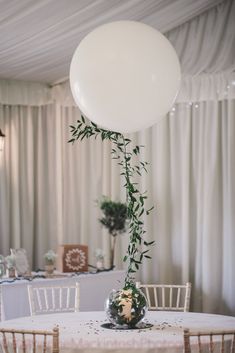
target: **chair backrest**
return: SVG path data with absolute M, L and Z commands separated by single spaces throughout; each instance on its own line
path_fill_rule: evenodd
M 25 353 L 35 353 L 40 352 L 47 353 L 45 352 L 59 353 L 59 330 L 57 326 L 51 331 L 31 330 L 9 329 L 0 328 L 0 335 L 1 333 L 0 339 L 2 343 L 0 345 L 3 349 L 3 353 L 13 352 L 14 353 L 20 352 Z
M 228 352 L 235 353 L 235 330 L 218 331 L 208 332 L 210 331 L 196 332 L 190 332 L 187 328 L 184 331 L 184 353 L 191 353 L 191 347 L 193 347 L 193 351 L 195 350 L 199 353 L 205 352 L 212 353 L 218 352 L 223 353 Z M 189 339 L 193 337 L 196 339 Z
M 30 308 L 30 314 L 32 315 L 53 313 L 64 312 L 75 312 L 79 311 L 79 283 L 72 285 L 61 285 L 55 286 L 53 285 L 49 286 L 45 285 L 41 286 L 35 285 L 28 285 L 28 292 Z
M 189 282 L 184 285 L 174 285 L 152 284 L 143 284 L 139 282 L 136 282 L 136 287 L 142 290 L 146 296 L 148 302 L 148 306 L 149 310 L 154 310 L 177 311 L 182 311 L 186 312 L 189 311 L 190 300 L 191 290 L 191 283 Z

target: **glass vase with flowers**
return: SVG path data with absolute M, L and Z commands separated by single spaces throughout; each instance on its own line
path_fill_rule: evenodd
M 48 277 L 52 276 L 54 272 L 57 255 L 53 250 L 49 250 L 48 252 L 44 254 L 45 266 L 45 275 Z

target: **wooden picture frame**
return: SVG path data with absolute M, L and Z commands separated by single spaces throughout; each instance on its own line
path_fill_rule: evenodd
M 62 244 L 64 245 L 59 245 L 58 249 L 57 266 L 57 270 L 61 272 L 87 272 L 88 270 L 88 246 L 86 245 L 74 244 Z

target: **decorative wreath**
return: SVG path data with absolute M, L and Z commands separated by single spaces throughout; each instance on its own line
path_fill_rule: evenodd
M 86 264 L 86 255 L 84 251 L 80 249 L 76 248 L 74 249 L 68 250 L 67 254 L 66 252 L 65 261 L 66 265 L 70 270 L 74 271 L 78 271 L 83 268 Z M 76 261 L 76 265 L 74 264 Z

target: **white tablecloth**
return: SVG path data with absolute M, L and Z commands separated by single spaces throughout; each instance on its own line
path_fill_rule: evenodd
M 32 329 L 52 329 L 54 325 L 58 324 L 60 331 L 60 353 L 89 353 L 93 352 L 98 353 L 103 353 L 110 352 L 114 353 L 126 352 L 130 353 L 134 352 L 143 353 L 183 353 L 183 329 L 188 328 L 192 330 L 216 330 L 235 329 L 235 317 L 217 315 L 196 313 L 168 312 L 148 312 L 146 320 L 154 325 L 152 328 L 139 330 L 113 330 L 102 328 L 101 324 L 107 322 L 106 317 L 104 312 L 81 312 L 76 313 L 54 314 L 10 320 L 0 323 L 0 327 Z
M 35 279 L 31 282 L 24 280 L 16 281 L 12 283 L 4 283 L 0 284 L 1 288 L 1 320 L 6 320 L 24 316 L 29 316 L 30 314 L 29 303 L 27 289 L 27 284 L 41 285 L 46 283 L 47 285 L 71 284 L 77 282 L 80 284 L 80 311 L 100 311 L 104 310 L 104 304 L 105 300 L 112 289 L 119 289 L 124 282 L 125 272 L 123 271 L 110 271 L 106 272 L 101 272 L 94 274 L 80 274 L 79 276 L 49 279 Z

